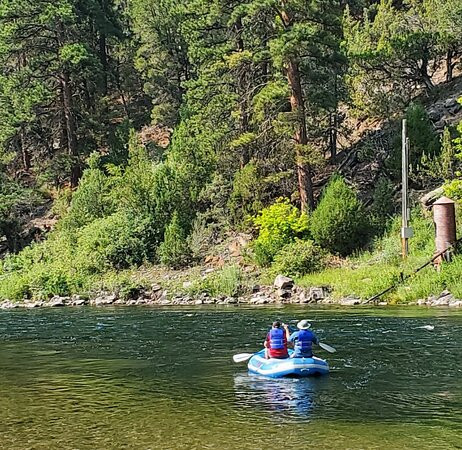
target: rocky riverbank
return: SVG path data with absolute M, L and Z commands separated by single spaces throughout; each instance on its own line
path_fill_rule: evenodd
M 181 306 L 218 305 L 255 305 L 308 304 L 350 306 L 358 306 L 365 305 L 368 301 L 352 296 L 337 300 L 332 298 L 328 287 L 316 287 L 304 288 L 295 285 L 294 281 L 290 278 L 279 275 L 272 286 L 254 286 L 251 293 L 245 296 L 233 297 L 220 296 L 216 298 L 204 293 L 194 297 L 182 294 L 171 294 L 159 285 L 153 285 L 150 290 L 142 291 L 137 298 L 123 298 L 115 293 L 100 292 L 90 299 L 79 295 L 67 296 L 55 296 L 45 301 L 38 301 L 26 300 L 19 302 L 14 302 L 6 300 L 0 303 L 0 309 L 58 307 L 95 306 L 99 307 L 110 306 Z M 455 298 L 449 291 L 444 291 L 439 295 L 405 304 L 409 306 L 442 307 L 462 307 L 462 300 Z M 387 302 L 383 301 L 374 303 L 379 306 L 388 306 Z

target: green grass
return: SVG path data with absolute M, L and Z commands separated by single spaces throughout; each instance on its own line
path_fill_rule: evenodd
M 399 234 L 399 222 L 397 218 L 393 223 L 388 233 L 374 243 L 372 250 L 367 251 L 344 261 L 341 267 L 327 269 L 321 272 L 307 275 L 296 281 L 302 286 L 328 286 L 332 291 L 332 297 L 336 299 L 351 295 L 366 299 L 376 295 L 399 281 L 402 273 L 404 276 L 411 275 L 413 271 L 431 258 L 434 252 L 434 233 L 433 224 L 430 218 L 418 215 L 411 221 L 415 233 L 409 244 L 410 248 L 408 259 L 404 262 L 401 257 L 401 246 Z M 392 303 L 406 303 L 438 294 L 446 288 L 457 297 L 462 298 L 462 256 L 456 256 L 452 263 L 444 264 L 439 272 L 430 265 L 397 286 L 397 288 L 382 298 Z

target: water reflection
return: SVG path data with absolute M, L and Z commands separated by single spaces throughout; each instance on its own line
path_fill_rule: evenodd
M 292 420 L 297 418 L 307 420 L 312 419 L 315 413 L 316 405 L 316 399 L 320 391 L 327 381 L 328 377 L 287 378 L 273 379 L 251 374 L 237 374 L 234 378 L 234 385 L 236 397 L 239 406 L 262 408 L 267 411 L 278 413 L 274 415 L 275 420 L 288 419 Z

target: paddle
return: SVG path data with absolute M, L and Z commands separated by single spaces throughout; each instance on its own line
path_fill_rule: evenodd
M 246 361 L 251 358 L 254 354 L 248 353 L 241 353 L 233 356 L 233 361 L 236 363 L 242 362 Z
M 317 344 L 322 348 L 328 352 L 333 353 L 337 352 L 336 351 L 336 349 L 332 347 L 327 344 L 320 342 Z

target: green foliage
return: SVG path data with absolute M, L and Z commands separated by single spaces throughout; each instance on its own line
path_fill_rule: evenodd
M 372 213 L 377 216 L 379 220 L 386 222 L 386 217 L 391 217 L 396 210 L 396 207 L 393 196 L 394 186 L 392 182 L 388 178 L 380 177 L 377 182 L 374 188 L 373 196 Z
M 444 195 L 454 200 L 462 200 L 462 179 L 455 179 L 451 181 L 444 185 Z
M 235 173 L 232 192 L 229 199 L 228 205 L 229 209 L 232 213 L 234 223 L 238 223 L 248 216 L 255 216 L 262 207 L 262 180 L 258 173 L 256 165 L 251 162 Z
M 287 199 L 279 199 L 272 205 L 262 210 L 257 217 L 254 218 L 254 224 L 259 228 L 259 234 L 256 240 L 252 244 L 252 249 L 257 263 L 261 266 L 267 266 L 272 262 L 276 254 L 286 245 L 298 238 L 306 237 L 308 230 L 308 218 L 305 214 L 301 214 L 297 208 L 291 205 Z
M 410 143 L 409 159 L 410 167 L 410 176 L 413 180 L 421 183 L 426 179 L 435 178 L 441 169 L 440 164 L 441 145 L 439 137 L 436 133 L 427 113 L 424 107 L 418 103 L 413 103 L 407 108 L 405 116 L 407 123 L 407 133 Z M 395 179 L 400 179 L 401 175 L 401 166 L 402 144 L 400 127 L 396 127 L 395 136 L 393 143 L 393 152 L 386 164 Z
M 301 240 L 297 240 L 283 247 L 275 257 L 270 270 L 274 273 L 281 274 L 292 277 L 300 277 L 306 274 L 322 270 L 326 264 L 327 252 L 310 240 Z
M 24 186 L 5 176 L 0 171 L 0 242 L 5 241 L 8 249 L 11 251 L 17 251 L 21 246 L 20 238 L 21 228 L 21 224 L 24 220 L 23 216 L 30 213 L 36 205 L 40 204 L 43 200 L 42 196 L 34 190 Z
M 455 155 L 455 144 L 451 136 L 451 133 L 448 127 L 445 127 L 443 133 L 441 137 L 441 144 L 440 167 L 441 171 L 440 176 L 446 180 L 450 179 L 454 177 Z
M 425 109 L 421 104 L 415 103 L 410 105 L 406 112 L 408 136 L 410 141 L 410 162 L 411 166 L 416 167 L 418 165 L 420 158 L 424 155 L 431 158 L 440 153 L 440 143 L 438 135 L 435 133 L 433 125 L 428 116 L 428 114 Z
M 332 252 L 346 255 L 363 246 L 368 241 L 368 224 L 363 206 L 353 189 L 349 187 L 341 177 L 335 176 L 326 187 L 319 205 L 313 213 L 310 220 L 310 230 L 315 242 Z
M 110 187 L 111 179 L 97 166 L 98 160 L 97 155 L 93 155 L 89 162 L 90 167 L 85 171 L 79 184 L 79 188 L 74 194 L 71 201 L 68 214 L 66 215 L 63 223 L 63 227 L 68 228 L 79 228 L 90 223 L 95 219 L 102 218 L 111 213 L 114 209 L 112 201 L 110 197 Z
M 308 190 L 297 178 L 303 168 L 310 177 L 318 174 L 342 131 L 340 104 L 355 104 L 360 111 L 396 117 L 410 97 L 433 88 L 432 69 L 445 63 L 448 77 L 461 52 L 460 2 L 453 0 L 346 2 L 324 0 L 280 2 L 256 0 L 231 2 L 224 0 L 134 0 L 129 2 L 50 0 L 35 2 L 16 0 L 3 2 L 0 7 L 0 222 L 0 250 L 19 250 L 22 221 L 38 202 L 33 183 L 60 191 L 53 210 L 60 220 L 46 242 L 5 260 L 0 275 L 14 298 L 84 290 L 121 269 L 158 260 L 177 268 L 192 257 L 199 261 L 233 228 L 247 227 L 249 218 L 279 197 L 295 199 L 295 192 Z M 260 232 L 251 249 L 259 265 L 278 264 L 297 274 L 315 265 L 313 245 L 296 238 L 308 238 L 308 218 L 284 200 L 264 209 L 254 221 Z M 423 107 L 413 104 L 407 112 L 414 181 L 424 186 L 438 178 L 451 179 L 457 175 L 462 144 L 445 130 L 441 148 Z M 362 205 L 345 185 L 338 194 L 325 195 L 313 217 L 312 231 L 317 243 L 342 254 L 350 253 L 368 238 Z M 381 233 L 392 211 L 391 184 L 379 179 L 372 204 L 373 230 Z M 365 145 L 357 153 L 362 162 L 374 159 L 375 148 Z M 446 188 L 456 198 L 462 197 L 458 178 Z M 236 286 L 237 268 L 222 276 Z M 398 174 L 399 142 L 391 166 Z
M 243 283 L 243 274 L 241 269 L 237 266 L 231 265 L 233 266 L 226 266 L 221 269 L 210 274 L 204 278 L 195 281 L 187 291 L 192 295 L 196 295 L 203 292 L 207 293 L 213 297 L 224 296 L 236 296 L 240 294 L 244 288 Z
M 403 262 L 401 255 L 401 248 L 400 233 L 401 221 L 399 216 L 395 217 L 386 233 L 374 242 L 371 250 L 364 252 L 357 257 L 345 260 L 341 267 L 329 268 L 317 273 L 307 274 L 298 282 L 303 286 L 329 286 L 332 290 L 332 297 L 339 298 L 354 295 L 364 299 L 370 298 L 401 280 L 401 273 L 409 274 L 430 259 L 434 252 L 434 226 L 430 217 L 423 216 L 418 210 L 413 210 L 411 216 L 411 225 L 414 231 L 414 237 L 409 240 L 410 249 L 407 261 Z M 406 302 L 439 293 L 446 288 L 450 289 L 452 293 L 459 292 L 462 286 L 456 276 L 456 271 L 460 269 L 460 260 L 456 265 L 449 264 L 443 266 L 443 271 L 452 275 L 449 282 L 449 275 L 442 276 L 430 266 L 420 272 L 417 276 L 413 276 L 404 284 L 399 286 L 397 290 L 388 294 L 383 299 L 392 302 Z
M 77 238 L 78 258 L 82 258 L 82 264 L 93 270 L 101 272 L 112 268 L 121 269 L 140 264 L 151 257 L 154 251 L 150 219 L 142 216 L 132 216 L 121 211 L 103 218 L 96 219 L 90 224 L 80 229 Z
M 382 0 L 377 5 L 374 1 L 369 8 L 365 8 L 363 17 L 359 20 L 351 15 L 348 8 L 345 13 L 344 22 L 345 46 L 351 63 L 348 81 L 354 103 L 360 111 L 384 117 L 390 116 L 400 110 L 421 87 L 431 91 L 432 87 L 430 61 L 436 58 L 441 58 L 445 55 L 438 52 L 438 28 L 433 29 L 420 2 L 410 2 L 404 7 L 390 0 Z
M 164 239 L 158 249 L 158 255 L 162 264 L 175 268 L 181 267 L 186 264 L 189 258 L 189 248 L 185 232 L 180 223 L 179 216 L 175 210 L 171 221 L 165 230 Z

